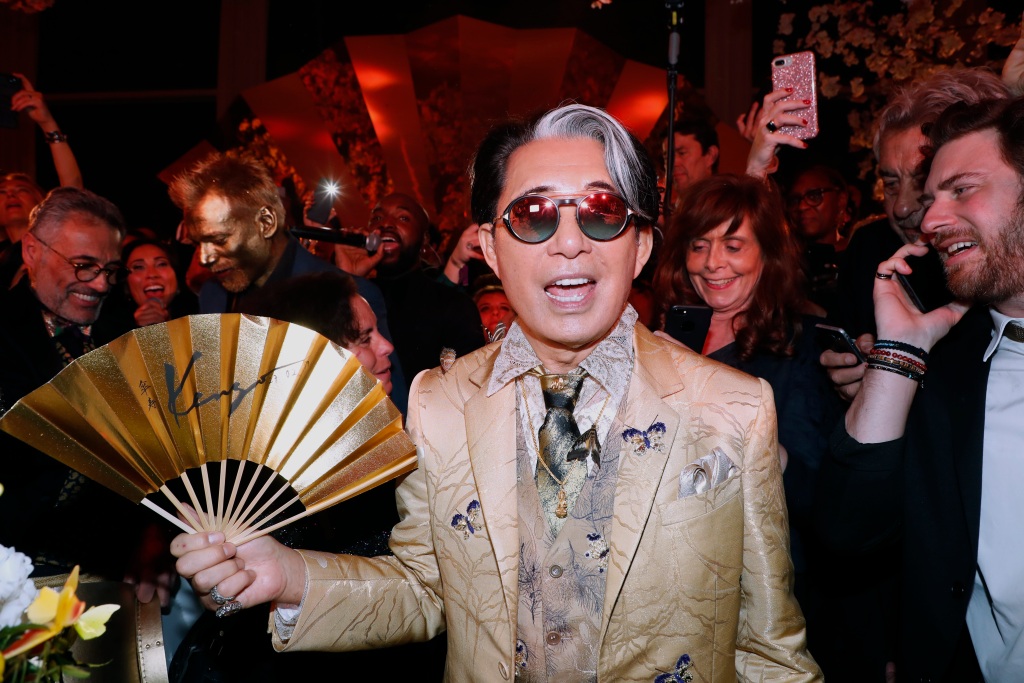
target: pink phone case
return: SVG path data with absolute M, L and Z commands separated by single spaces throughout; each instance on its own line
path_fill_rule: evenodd
M 811 101 L 810 106 L 789 112 L 807 120 L 807 126 L 780 126 L 779 131 L 800 139 L 814 138 L 818 133 L 818 116 L 815 59 L 814 52 L 804 51 L 787 55 L 779 55 L 772 60 L 772 77 L 773 89 L 778 90 L 792 87 L 793 91 L 785 100 Z

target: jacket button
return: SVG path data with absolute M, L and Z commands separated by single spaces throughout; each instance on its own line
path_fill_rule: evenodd
M 966 592 L 964 584 L 959 581 L 957 581 L 952 584 L 951 589 L 952 595 L 957 598 L 963 597 Z
M 503 679 L 508 680 L 509 675 L 508 674 L 508 668 L 504 662 L 499 662 L 498 668 L 501 675 Z
M 547 644 L 552 646 L 560 644 L 561 636 L 557 632 L 551 631 L 546 636 L 546 640 Z
M 561 566 L 557 565 L 552 565 L 549 569 L 550 576 L 554 578 L 558 578 L 562 576 L 563 570 Z

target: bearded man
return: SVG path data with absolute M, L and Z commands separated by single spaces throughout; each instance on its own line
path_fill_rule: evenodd
M 1024 433 L 1019 426 L 1024 397 L 1019 381 L 1024 364 L 1024 100 L 999 99 L 949 107 L 929 131 L 933 156 L 924 186 L 922 234 L 929 246 L 908 243 L 876 269 L 874 299 L 878 332 L 859 391 L 833 444 L 835 452 L 822 466 L 821 518 L 826 537 L 838 552 L 868 551 L 890 541 L 901 548 L 900 627 L 895 665 L 898 679 L 946 681 L 1012 681 L 1024 670 L 1024 557 L 1016 521 L 1023 517 Z M 895 276 L 912 272 L 906 257 L 923 256 L 929 247 L 939 253 L 954 302 L 924 314 L 913 305 Z

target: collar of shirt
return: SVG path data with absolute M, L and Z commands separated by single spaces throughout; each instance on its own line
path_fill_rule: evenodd
M 1016 342 L 1004 336 L 1005 327 L 1009 324 L 1015 322 L 1024 327 L 1024 320 L 1010 317 L 1005 315 L 990 307 L 989 311 L 993 321 L 993 334 L 992 339 L 983 356 L 983 360 L 987 362 L 991 358 L 1002 343 L 1012 344 L 1019 348 L 1023 348 L 1020 342 Z
M 628 388 L 634 362 L 633 331 L 638 318 L 636 311 L 628 303 L 616 326 L 580 364 L 589 374 L 589 379 L 584 382 L 574 415 L 582 433 L 592 425 L 596 428 L 599 442 L 604 445 L 608 442 L 610 429 Z M 487 388 L 488 397 L 509 383 L 522 378 L 528 399 L 524 404 L 517 388 L 517 404 L 521 428 L 527 436 L 527 449 L 533 453 L 532 465 L 535 472 L 537 465 L 535 448 L 529 436 L 531 422 L 530 415 L 534 416 L 532 427 L 538 430 L 545 412 L 539 378 L 526 374 L 541 363 L 518 324 L 513 322 L 498 354 Z M 592 473 L 595 463 L 587 458 L 588 473 Z
M 580 364 L 590 375 L 614 397 L 621 398 L 629 381 L 634 358 L 633 334 L 638 315 L 631 305 L 627 304 L 616 326 Z M 516 321 L 512 323 L 496 359 L 486 390 L 487 396 L 491 396 L 504 386 L 542 363 Z

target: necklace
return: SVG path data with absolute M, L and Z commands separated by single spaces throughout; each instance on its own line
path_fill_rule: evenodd
M 520 376 L 516 381 L 520 387 L 524 402 L 524 408 L 528 422 L 528 426 L 537 455 L 537 459 L 551 478 L 559 486 L 555 514 L 560 519 L 566 518 L 568 514 L 568 504 L 564 484 L 564 480 L 560 479 L 554 474 L 541 453 L 537 431 L 534 427 L 528 401 L 525 385 Z M 598 415 L 589 431 L 595 431 L 594 440 L 599 452 L 599 446 L 596 435 L 596 429 L 610 398 L 610 392 L 601 407 Z

